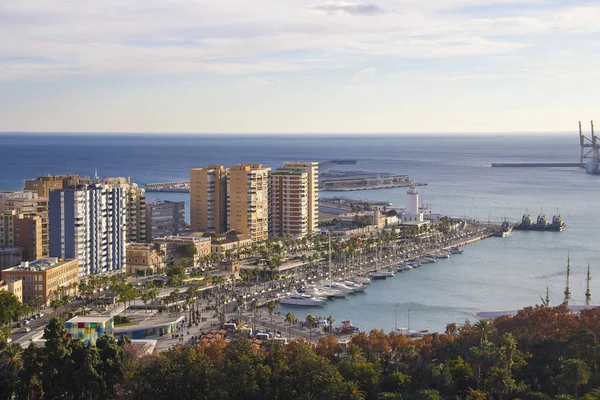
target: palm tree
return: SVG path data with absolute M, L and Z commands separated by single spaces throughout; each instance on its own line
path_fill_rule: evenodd
M 289 325 L 289 333 L 288 340 L 291 340 L 291 328 L 292 324 L 296 321 L 296 318 L 294 314 L 290 312 L 288 312 L 285 317 L 285 323 L 286 321 Z
M 244 296 L 240 294 L 236 297 L 236 301 L 238 306 L 239 318 L 241 322 L 241 317 L 243 305 L 245 304 L 245 300 Z
M 563 362 L 562 367 L 561 376 L 564 382 L 568 385 L 574 385 L 575 400 L 577 400 L 578 396 L 578 386 L 582 384 L 586 384 L 589 379 L 591 374 L 589 366 L 583 361 L 578 359 L 568 359 Z
M 253 329 L 255 329 L 256 323 L 256 312 L 258 309 L 258 303 L 257 299 L 253 299 L 251 303 L 251 307 L 253 315 Z
M 366 397 L 366 392 L 360 389 L 360 387 L 358 383 L 354 381 L 350 381 L 348 382 L 347 383 L 347 393 L 345 397 L 346 399 L 351 400 L 364 400 Z
M 276 309 L 277 305 L 277 300 L 275 300 L 268 303 L 267 304 L 267 309 L 270 316 L 271 324 L 271 328 L 273 328 L 273 314 Z
M 347 362 L 353 364 L 357 362 L 364 361 L 364 356 L 363 356 L 361 348 L 357 345 L 353 343 L 351 343 L 346 347 L 344 355 L 342 359 L 343 362 Z
M 505 369 L 501 368 L 492 368 L 488 377 L 486 380 L 486 384 L 490 390 L 492 392 L 498 395 L 499 400 L 502 400 L 503 395 L 509 393 L 516 388 L 516 384 L 514 379 L 511 376 L 509 371 Z
M 334 318 L 332 316 L 328 316 L 330 317 L 327 317 L 327 323 L 329 324 L 330 330 L 330 335 L 333 335 L 333 328 Z
M 479 338 L 479 342 L 485 342 L 497 331 L 494 325 L 485 320 L 477 322 L 474 326 L 474 331 L 476 335 Z
M 312 333 L 314 326 L 316 323 L 316 318 L 310 314 L 307 314 L 306 318 L 306 322 L 308 326 L 309 330 L 309 335 L 310 339 L 309 339 L 312 343 Z
M 224 293 L 221 297 L 222 309 L 222 319 L 221 323 L 224 323 L 226 320 L 226 307 L 227 297 Z
M 13 391 L 17 381 L 17 375 L 23 366 L 23 361 L 21 357 L 22 349 L 20 345 L 16 343 L 12 343 L 12 344 L 5 346 L 0 353 L 0 370 L 8 383 L 8 384 L 12 385 Z

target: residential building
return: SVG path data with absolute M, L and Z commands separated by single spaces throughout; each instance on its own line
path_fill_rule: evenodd
M 21 248 L 11 247 L 0 247 L 0 271 L 6 269 L 13 267 L 19 264 L 23 261 L 23 251 Z
M 309 233 L 308 226 L 308 173 L 296 170 L 284 168 L 280 168 L 270 174 L 269 209 L 269 235 L 273 237 L 280 237 L 289 235 L 295 238 L 305 237 Z
M 120 177 L 114 178 L 104 178 L 103 183 L 123 189 L 126 197 L 127 219 L 127 226 L 126 243 L 140 243 L 152 240 L 147 237 L 147 230 L 146 225 L 147 221 L 146 212 L 146 206 L 145 189 L 139 188 L 137 184 L 131 182 L 130 178 Z
M 42 238 L 42 221 L 40 217 L 35 215 L 30 215 L 18 214 L 14 210 L 10 212 L 0 214 L 0 247 L 17 247 L 23 249 L 23 260 L 28 261 L 32 261 L 43 257 Z
M 22 287 L 23 282 L 22 280 L 18 280 L 10 282 L 8 282 L 0 280 L 0 291 L 6 291 L 14 295 L 18 300 L 18 301 L 22 303 L 23 301 Z
M 216 165 L 209 165 L 204 168 L 198 168 L 190 170 L 190 205 L 191 227 L 192 231 L 200 232 L 211 231 L 209 232 L 223 233 L 227 231 L 227 179 L 228 171 L 225 167 Z
M 112 316 L 77 316 L 65 322 L 66 338 L 69 339 L 81 339 L 86 345 L 89 344 L 95 345 L 98 338 L 103 335 L 114 337 L 114 321 Z
M 36 192 L 18 191 L 7 193 L 0 199 L 0 213 L 11 213 L 13 211 L 26 217 L 32 217 L 36 216 L 40 218 L 41 222 L 41 256 L 36 258 L 49 257 L 49 201 L 47 197 L 40 197 Z M 36 244 L 40 246 L 39 240 Z
M 60 296 L 68 294 L 72 295 L 76 293 L 76 286 L 78 283 L 78 261 L 73 259 L 71 260 L 65 260 L 50 257 L 30 262 L 24 261 L 18 266 L 3 270 L 2 277 L 7 283 L 11 283 L 22 280 L 22 294 L 24 302 L 28 302 L 39 296 L 43 299 L 44 304 L 49 304 L 55 292 Z
M 25 180 L 25 190 L 36 192 L 39 196 L 47 198 L 52 190 L 59 190 L 71 186 L 91 183 L 90 178 L 83 178 L 78 175 L 43 175 L 31 180 Z
M 307 186 L 308 190 L 307 201 L 307 228 L 308 234 L 316 233 L 320 231 L 318 226 L 319 220 L 319 163 L 309 161 L 307 162 L 284 162 L 284 168 L 287 169 L 302 172 L 307 174 Z
M 193 257 L 194 265 L 197 265 L 201 257 L 205 256 L 211 253 L 211 242 L 210 238 L 189 236 L 167 236 L 165 237 L 155 239 L 154 242 L 164 246 L 165 250 L 165 260 L 168 261 L 184 256 L 186 252 L 183 247 L 191 245 L 195 246 L 196 250 L 196 253 Z
M 218 234 L 211 232 L 207 232 L 202 235 L 203 237 L 210 238 L 211 242 L 211 252 L 213 253 L 224 254 L 228 252 L 239 257 L 243 256 L 243 249 L 251 247 L 253 243 L 252 238 L 248 235 L 235 231 L 231 231 L 224 234 Z
M 57 190 L 50 191 L 50 256 L 67 259 L 76 258 L 79 262 L 79 276 L 118 270 L 125 267 L 126 255 L 125 249 L 127 233 L 127 194 L 124 188 L 115 185 L 99 184 L 92 184 Z
M 178 236 L 184 233 L 186 225 L 184 216 L 185 202 L 175 202 L 164 200 L 155 200 L 146 203 L 146 238 L 150 241 L 156 238 L 166 236 Z
M 254 242 L 259 242 L 268 239 L 268 220 L 269 180 L 270 168 L 264 168 L 259 164 L 246 164 L 231 167 L 227 178 L 228 198 L 227 206 L 228 216 L 227 231 L 234 230 L 250 236 Z
M 127 259 L 126 268 L 126 273 L 129 275 L 142 275 L 146 276 L 149 272 L 151 274 L 156 271 L 156 267 L 163 267 L 164 265 L 166 249 L 166 245 L 164 244 L 157 250 L 153 244 L 143 243 L 128 243 L 126 250 Z

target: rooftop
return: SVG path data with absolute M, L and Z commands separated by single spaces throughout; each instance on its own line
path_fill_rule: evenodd
M 67 322 L 74 323 L 93 323 L 104 322 L 113 317 L 101 316 L 77 316 L 73 318 L 67 321 Z
M 72 259 L 66 260 L 54 257 L 44 258 L 33 261 L 24 261 L 18 266 L 4 270 L 7 271 L 43 271 L 63 265 L 69 262 L 74 261 Z

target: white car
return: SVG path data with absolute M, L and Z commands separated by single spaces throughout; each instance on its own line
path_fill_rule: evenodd
M 26 327 L 23 329 L 23 333 L 27 333 L 31 331 L 32 330 L 28 327 Z

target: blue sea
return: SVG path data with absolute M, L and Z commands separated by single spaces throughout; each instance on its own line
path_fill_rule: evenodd
M 0 190 L 21 188 L 23 180 L 42 174 L 76 173 L 92 176 L 97 169 L 99 176 L 128 176 L 141 185 L 152 182 L 188 180 L 190 168 L 213 164 L 259 163 L 274 168 L 286 161 L 301 160 L 357 159 L 359 164 L 335 169 L 376 171 L 406 174 L 415 180 L 427 183 L 422 191 L 424 202 L 432 204 L 435 213 L 497 221 L 507 218 L 516 222 L 527 209 L 535 218 L 542 210 L 549 218 L 558 211 L 568 225 L 563 233 L 514 232 L 509 238 L 487 240 L 465 247 L 465 253 L 383 281 L 374 282 L 366 293 L 332 301 L 320 308 L 292 310 L 300 318 L 308 312 L 323 316 L 332 315 L 338 322 L 347 318 L 363 329 L 381 328 L 387 331 L 393 330 L 395 305 L 398 305 L 398 326 L 406 326 L 409 308 L 411 329 L 443 330 L 447 323 L 474 319 L 474 314 L 480 311 L 511 310 L 538 303 L 549 285 L 551 302 L 558 305 L 562 300 L 565 283 L 567 253 L 571 255 L 573 272 L 571 289 L 574 304 L 583 304 L 587 264 L 591 263 L 593 276 L 600 274 L 600 254 L 598 250 L 600 215 L 600 177 L 589 175 L 577 168 L 490 168 L 491 162 L 578 162 L 578 135 L 574 134 L 418 136 L 203 136 L 120 136 L 0 134 Z M 324 192 L 322 196 L 342 195 L 387 201 L 404 206 L 406 188 L 392 189 L 344 193 Z M 188 201 L 188 194 L 148 193 L 148 197 Z M 592 279 L 592 297 L 600 302 L 600 285 L 598 279 Z

